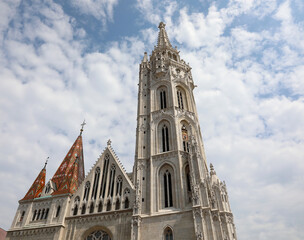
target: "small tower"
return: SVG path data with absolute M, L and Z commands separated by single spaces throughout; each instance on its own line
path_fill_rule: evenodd
M 84 165 L 82 139 L 83 124 L 80 133 L 56 172 L 52 178 L 45 185 L 46 169 L 47 160 L 45 165 L 27 193 L 24 198 L 19 201 L 19 206 L 16 213 L 15 218 L 7 235 L 6 240 L 16 239 L 61 239 L 65 229 L 64 223 L 67 211 L 66 210 L 69 206 L 70 199 L 73 193 L 77 190 L 79 185 L 84 180 Z
M 40 172 L 36 179 L 29 190 L 21 201 L 23 200 L 27 200 L 34 199 L 40 197 L 43 189 L 45 185 L 46 169 L 46 164 L 47 166 L 48 157 L 43 168 Z
M 51 194 L 54 195 L 69 193 L 73 194 L 84 179 L 84 165 L 83 152 L 82 135 L 83 127 L 82 127 L 79 135 L 72 146 L 64 159 L 54 175 L 51 180 L 54 184 L 54 192 Z
M 134 172 L 134 181 L 136 185 L 136 207 L 133 212 L 132 240 L 146 239 L 144 233 L 149 233 L 149 239 L 167 239 L 174 235 L 174 239 L 226 239 L 225 234 L 231 239 L 236 239 L 231 210 L 222 201 L 222 193 L 227 189 L 216 176 L 218 181 L 213 181 L 215 173 L 210 177 L 208 169 L 193 91 L 194 87 L 190 66 L 181 58 L 178 49 L 172 47 L 165 29 L 165 24 L 161 21 L 159 27 L 158 41 L 149 59 L 146 52 L 139 68 L 138 111 L 137 118 L 136 141 Z M 214 190 L 219 188 L 224 190 Z

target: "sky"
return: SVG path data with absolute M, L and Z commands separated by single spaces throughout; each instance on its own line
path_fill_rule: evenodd
M 193 80 L 197 86 L 194 91 L 208 164 L 213 163 L 218 176 L 226 182 L 239 240 L 269 240 L 304 239 L 304 83 L 304 2 L 300 0 L 195 0 L 184 1 L 170 0 L 26 0 L 0 0 L 0 177 L 0 227 L 8 230 L 18 207 L 18 200 L 22 199 L 49 157 L 47 168 L 47 179 L 51 178 L 78 135 L 81 123 L 86 120 L 83 136 L 86 174 L 105 148 L 108 139 L 112 139 L 112 146 L 129 173 L 134 163 L 137 99 L 138 70 L 145 51 L 150 54 L 157 42 L 158 24 L 163 20 L 171 43 L 179 49 L 181 57 L 192 67 Z

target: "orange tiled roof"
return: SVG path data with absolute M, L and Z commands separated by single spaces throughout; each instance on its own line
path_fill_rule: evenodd
M 44 167 L 39 174 L 29 190 L 28 191 L 24 198 L 20 200 L 24 200 L 33 199 L 39 197 L 45 185 L 45 181 L 46 171 L 45 167 Z
M 84 165 L 83 152 L 82 137 L 83 136 L 79 135 L 71 148 L 54 175 L 52 181 L 55 185 L 55 191 L 51 194 L 54 195 L 69 193 L 74 193 L 84 178 Z

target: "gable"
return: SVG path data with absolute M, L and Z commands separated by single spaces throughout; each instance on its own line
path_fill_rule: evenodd
M 95 213 L 107 210 L 108 211 L 124 209 L 126 199 L 129 202 L 133 202 L 135 197 L 135 190 L 134 186 L 117 157 L 113 149 L 109 144 L 96 162 L 77 190 L 74 194 L 71 200 L 71 208 L 70 215 L 78 215 L 73 212 L 77 204 L 77 210 L 83 214 L 86 213 Z M 132 206 L 129 203 L 125 205 Z M 81 209 L 85 207 L 85 211 Z

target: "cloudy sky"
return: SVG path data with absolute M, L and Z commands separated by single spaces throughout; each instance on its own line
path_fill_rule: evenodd
M 128 171 L 132 169 L 134 157 L 137 101 L 138 66 L 146 50 L 149 54 L 156 43 L 159 22 L 164 21 L 172 45 L 178 47 L 182 58 L 192 66 L 192 74 L 197 87 L 194 91 L 203 135 L 208 163 L 212 162 L 219 177 L 226 181 L 239 239 L 245 240 L 254 239 L 269 240 L 304 239 L 304 82 L 304 2 L 300 0 L 193 0 L 189 1 L 161 0 L 26 0 L 0 0 L 0 125 L 1 129 L 0 150 L 0 227 L 8 230 L 18 205 L 18 200 L 23 197 L 43 166 L 46 158 L 50 157 L 47 169 L 47 179 L 51 178 L 79 133 L 81 122 L 85 119 L 87 124 L 83 135 L 86 173 L 103 150 L 108 139 L 112 140 L 113 147 Z

